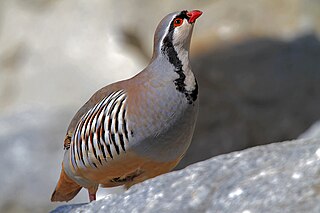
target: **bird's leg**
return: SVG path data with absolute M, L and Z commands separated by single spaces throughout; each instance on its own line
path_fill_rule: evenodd
M 89 198 L 90 202 L 91 202 L 95 200 L 96 200 L 96 193 L 90 193 L 89 191 Z
M 96 191 L 97 193 L 98 186 L 93 186 L 95 187 L 88 188 L 89 199 L 90 201 L 91 202 L 95 200 L 96 200 Z

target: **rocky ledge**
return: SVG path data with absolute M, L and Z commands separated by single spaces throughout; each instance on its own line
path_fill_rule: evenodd
M 144 182 L 134 186 L 122 194 L 111 194 L 100 200 L 88 204 L 64 205 L 57 208 L 51 212 L 178 212 L 240 212 L 244 213 L 265 212 L 320 212 L 320 139 L 303 139 L 261 146 L 212 158 L 202 162 L 194 164 L 182 170 L 169 173 Z

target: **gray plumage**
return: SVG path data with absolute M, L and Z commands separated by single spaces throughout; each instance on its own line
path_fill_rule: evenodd
M 109 85 L 97 91 L 81 109 L 76 113 L 69 126 L 64 144 L 65 152 L 60 180 L 52 196 L 52 201 L 66 201 L 72 199 L 82 187 L 88 188 L 90 200 L 94 200 L 97 189 L 100 183 L 103 187 L 110 187 L 120 185 L 125 185 L 129 187 L 134 184 L 169 171 L 180 161 L 190 144 L 194 130 L 198 109 L 198 86 L 189 61 L 189 50 L 194 21 L 201 15 L 201 11 L 182 11 L 169 14 L 161 21 L 156 30 L 154 40 L 154 52 L 150 63 L 145 69 L 132 78 Z

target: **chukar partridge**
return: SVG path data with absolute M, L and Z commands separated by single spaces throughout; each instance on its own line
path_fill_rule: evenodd
M 202 12 L 197 10 L 189 11 L 184 10 L 167 15 L 159 24 L 155 32 L 153 56 L 148 66 L 135 76 L 130 79 L 111 84 L 97 91 L 76 114 L 69 125 L 64 142 L 65 151 L 60 178 L 52 195 L 51 201 L 68 201 L 75 197 L 82 187 L 88 189 L 90 201 L 95 200 L 98 186 L 109 187 L 124 185 L 128 188 L 134 184 L 170 171 L 178 164 L 190 144 L 194 130 L 198 109 L 198 84 L 189 64 L 189 47 L 194 24 Z

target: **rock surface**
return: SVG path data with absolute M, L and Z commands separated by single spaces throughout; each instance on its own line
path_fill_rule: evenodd
M 299 139 L 306 138 L 320 138 L 320 121 L 315 122 L 307 131 L 306 131 L 299 136 Z
M 209 158 L 213 156 L 243 149 L 250 147 L 278 141 L 283 141 L 295 139 L 315 122 L 320 119 L 320 40 L 313 34 L 300 37 L 290 41 L 286 41 L 268 38 L 253 39 L 249 41 L 230 45 L 224 48 L 216 49 L 191 59 L 199 84 L 200 111 L 193 142 L 179 168 L 181 168 L 192 163 Z
M 63 154 L 61 141 L 63 140 L 63 133 L 67 125 L 61 125 L 60 121 L 68 122 L 68 112 L 51 109 L 35 108 L 31 109 L 24 109 L 18 112 L 14 112 L 5 116 L 0 116 L 0 157 L 1 161 L 0 168 L 1 172 L 0 179 L 0 212 L 45 212 L 54 207 L 49 202 L 50 193 L 54 188 L 56 179 L 58 178 L 60 165 Z
M 48 108 L 35 107 L 31 108 L 24 108 L 19 111 L 15 111 L 5 116 L 0 116 L 0 169 L 1 173 L 0 178 L 0 212 L 12 213 L 21 212 L 26 212 L 39 213 L 46 212 L 58 205 L 50 202 L 50 198 L 58 179 L 61 167 L 61 163 L 63 156 L 63 138 L 69 121 L 72 115 L 72 112 L 59 108 Z M 78 196 L 70 203 L 77 203 L 87 201 L 87 193 L 83 189 Z M 99 197 L 105 194 L 105 190 L 101 190 Z
M 108 196 L 103 199 L 88 204 L 66 205 L 59 207 L 52 212 L 58 213 L 67 212 L 189 212 L 240 212 L 244 213 L 263 212 L 287 213 L 298 212 L 320 212 L 320 139 L 304 139 L 261 146 L 238 152 L 219 156 L 190 166 L 182 170 L 163 175 L 134 186 L 122 194 Z

